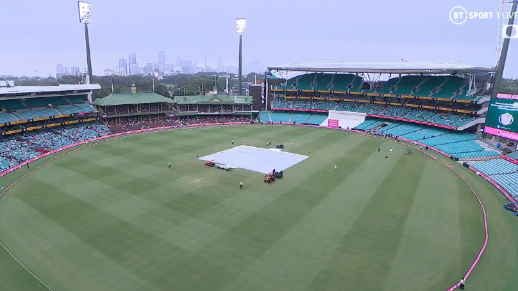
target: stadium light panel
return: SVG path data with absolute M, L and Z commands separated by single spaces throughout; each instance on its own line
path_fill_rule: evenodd
M 79 17 L 80 23 L 85 24 L 90 24 L 92 21 L 92 15 L 91 4 L 86 2 L 79 1 L 78 3 Z
M 236 31 L 238 35 L 243 35 L 245 31 L 246 25 L 246 19 L 244 18 L 239 18 L 237 19 L 236 20 Z

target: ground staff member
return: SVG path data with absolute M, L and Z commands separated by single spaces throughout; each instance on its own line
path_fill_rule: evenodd
M 465 290 L 465 282 L 464 278 L 461 278 L 460 283 L 459 281 L 460 285 L 460 290 Z

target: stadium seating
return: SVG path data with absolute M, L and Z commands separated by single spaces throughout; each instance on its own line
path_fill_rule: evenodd
M 451 133 L 443 135 L 423 140 L 421 142 L 427 145 L 435 147 L 436 146 L 444 144 L 455 143 L 459 142 L 472 140 L 476 140 L 477 138 L 476 136 L 471 134 L 457 133 Z
M 369 120 L 365 120 L 365 121 L 354 128 L 352 129 L 363 130 L 368 130 L 369 127 L 371 127 L 371 125 L 376 123 L 380 121 L 373 119 L 367 119 Z
M 312 115 L 309 113 L 291 113 L 291 115 L 290 122 L 301 123 L 307 123 L 309 118 Z
M 422 142 L 422 140 L 443 135 L 448 133 L 448 131 L 442 129 L 430 127 L 427 127 L 417 131 L 410 133 L 408 133 L 402 136 L 404 138 L 416 141 L 418 141 Z
M 266 111 L 262 111 L 259 113 L 259 117 L 262 122 L 271 122 L 270 114 L 271 113 Z
M 477 117 L 471 117 L 456 115 L 452 113 L 446 113 L 429 111 L 415 108 L 379 105 L 366 103 L 340 102 L 322 101 L 315 101 L 295 100 L 291 101 L 279 100 L 275 100 L 273 104 L 273 108 L 301 109 L 326 110 L 334 110 L 356 112 L 398 118 L 403 118 L 416 121 L 436 123 L 436 124 L 455 127 L 457 128 L 475 120 Z
M 6 123 L 15 121 L 20 120 L 13 115 L 8 113 L 0 113 L 0 124 L 2 123 Z
M 438 88 L 437 92 L 431 95 L 431 97 L 444 98 L 453 98 L 455 93 L 459 90 L 464 87 L 467 87 L 468 83 L 468 81 L 462 78 L 458 77 L 450 76 L 451 77 L 446 77 L 446 79 L 443 85 Z
M 331 89 L 332 91 L 336 91 L 345 92 L 352 88 L 354 84 L 354 80 L 356 79 L 356 76 L 352 74 L 337 74 L 335 75 L 334 76 L 333 85 Z
M 14 137 L 4 138 L 0 139 L 0 171 L 3 171 L 40 155 L 41 153 L 37 151 L 38 149 L 53 150 L 97 137 L 106 135 L 111 132 L 106 126 L 99 124 L 86 124 L 75 126 L 24 134 Z
M 467 96 L 469 84 L 467 79 L 454 76 L 419 76 L 415 75 L 392 78 L 387 81 L 381 89 L 366 90 L 362 90 L 363 78 L 352 74 L 321 74 L 309 73 L 311 74 L 301 75 L 287 80 L 286 85 L 274 86 L 273 89 L 308 90 L 324 91 L 347 92 L 345 91 L 384 94 L 409 95 L 450 99 L 469 100 L 474 100 L 477 96 Z M 82 100 L 78 103 L 85 103 Z M 72 102 L 71 97 L 68 98 Z
M 418 96 L 428 96 L 432 95 L 432 94 L 436 88 L 442 85 L 446 80 L 446 78 L 441 76 L 436 76 L 438 77 L 426 77 L 423 83 L 418 87 L 416 91 L 411 93 L 411 95 Z
M 412 93 L 413 89 L 419 85 L 423 82 L 425 78 L 421 76 L 405 76 L 401 78 L 400 78 L 397 84 L 396 85 L 395 90 L 390 94 L 403 95 L 409 95 Z
M 63 114 L 68 114 L 83 113 L 94 112 L 94 108 L 92 106 L 85 104 L 83 105 L 61 106 L 57 109 Z
M 40 109 L 26 110 L 20 110 L 13 113 L 16 116 L 22 120 L 27 120 L 37 118 L 38 118 L 61 115 L 56 109 L 48 108 L 44 109 Z
M 272 122 L 289 122 L 290 116 L 290 114 L 289 113 L 281 112 L 272 112 L 271 117 Z
M 80 96 L 68 96 L 67 99 L 71 102 L 69 103 L 76 104 L 82 104 L 87 102 Z
M 518 174 L 514 173 L 515 174 L 511 174 L 493 175 L 489 177 L 492 179 L 502 187 L 512 196 L 516 199 L 518 200 Z
M 299 90 L 313 90 L 313 84 L 315 80 L 316 76 L 316 74 L 305 74 L 307 75 L 302 75 L 297 77 L 296 84 L 296 89 Z
M 502 159 L 492 159 L 494 160 L 475 162 L 469 164 L 479 171 L 487 175 L 505 174 L 516 173 L 518 172 L 518 165 L 515 164 Z
M 2 108 L 8 110 L 15 110 L 26 109 L 27 107 L 19 100 L 2 100 L 4 101 L 0 101 L 0 108 Z
M 515 151 L 515 152 L 507 154 L 506 156 L 512 159 L 517 160 L 518 160 L 518 151 Z
M 315 90 L 318 91 L 329 91 L 330 85 L 334 75 L 330 74 L 318 74 L 317 77 L 316 81 L 316 85 Z
M 323 123 L 328 117 L 328 115 L 327 114 L 323 114 L 313 113 L 310 118 L 309 117 L 308 123 L 314 125 L 319 125 Z
M 45 98 L 29 98 L 24 100 L 24 103 L 28 106 L 32 108 L 35 108 L 46 107 L 50 104 L 51 105 L 57 106 L 62 105 L 69 105 L 68 101 L 65 98 L 61 97 L 49 97 Z

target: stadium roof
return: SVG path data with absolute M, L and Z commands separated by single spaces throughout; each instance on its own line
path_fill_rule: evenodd
M 161 103 L 174 103 L 174 100 L 165 97 L 160 95 L 153 92 L 140 92 L 136 93 L 113 93 L 108 96 L 103 98 L 99 98 L 94 101 L 94 104 L 100 106 L 130 105 L 138 104 Z
M 191 96 L 176 96 L 175 99 L 177 103 L 181 105 L 194 104 L 209 104 L 207 103 L 214 104 L 248 104 L 252 103 L 252 96 L 242 96 L 226 95 L 220 94 L 218 95 Z
M 15 94 L 23 94 L 38 93 L 56 92 L 79 91 L 85 91 L 100 90 L 101 86 L 98 84 L 80 84 L 66 85 L 62 84 L 58 86 L 24 86 L 4 87 L 0 88 L 0 95 Z
M 491 72 L 496 71 L 492 68 L 479 67 L 457 62 L 397 62 L 389 63 L 367 62 L 350 63 L 340 62 L 334 63 L 303 63 L 289 64 L 277 66 L 269 66 L 267 70 L 274 71 L 288 71 L 311 72 L 331 72 L 354 73 L 390 73 L 413 74 L 451 74 Z

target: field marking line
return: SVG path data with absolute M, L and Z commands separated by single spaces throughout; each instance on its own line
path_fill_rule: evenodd
M 73 149 L 73 150 L 60 154 L 51 158 L 35 168 L 32 169 L 13 182 L 3 190 L 0 194 L 1 199 L 6 193 L 9 190 L 15 185 L 23 179 L 34 172 L 38 170 L 44 166 L 57 159 L 84 149 L 98 145 L 111 140 L 116 140 L 122 137 L 116 137 L 118 138 L 102 140 L 98 142 L 88 144 L 83 147 Z M 38 281 L 43 285 L 50 291 L 55 291 L 45 283 L 24 265 L 0 240 L 0 246 L 7 251 L 10 256 L 23 268 Z
M 484 221 L 485 237 L 484 243 L 476 258 L 464 276 L 464 280 L 467 280 L 470 275 L 479 262 L 479 261 L 486 249 L 488 242 L 488 232 L 487 217 L 484 205 L 480 198 L 476 192 L 470 184 L 460 173 L 456 171 L 452 165 L 446 164 L 444 165 L 457 174 L 468 186 L 477 199 L 481 207 L 483 214 Z M 456 289 L 460 286 L 460 282 L 448 289 L 448 291 L 452 291 Z
M 0 247 L 1 245 L 17 263 L 21 266 L 38 281 L 48 289 L 48 290 L 53 291 L 55 291 L 40 279 L 33 273 L 21 262 L 6 248 L 2 242 L 0 242 Z

